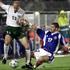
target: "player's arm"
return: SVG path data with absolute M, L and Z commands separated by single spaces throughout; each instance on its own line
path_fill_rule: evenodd
M 3 0 L 0 0 L 0 7 L 6 11 L 7 12 L 10 6 L 11 5 L 6 5 L 1 1 Z
M 1 7 L 3 3 L 2 0 L 0 0 L 0 7 Z
M 17 21 L 18 24 L 22 26 L 25 25 L 29 25 L 29 21 L 26 19 L 22 17 L 18 19 L 20 20 Z
M 60 43 L 62 46 L 63 51 L 68 52 L 69 48 L 66 43 L 63 36 L 61 34 L 60 37 Z
M 22 16 L 18 19 L 17 23 L 20 25 L 28 25 L 29 23 L 29 21 L 28 21 L 24 10 L 20 8 L 22 13 L 21 12 Z
M 43 40 L 45 33 L 45 31 L 39 28 L 38 27 L 37 32 L 38 36 Z

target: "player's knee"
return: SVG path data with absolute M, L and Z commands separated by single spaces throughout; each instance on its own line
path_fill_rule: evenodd
M 23 43 L 23 45 L 25 49 L 29 49 L 30 47 L 28 42 L 24 42 L 26 43 Z
M 29 47 L 28 43 L 22 42 L 23 47 L 26 49 L 30 48 Z
M 12 39 L 10 35 L 6 35 L 4 41 L 4 42 L 6 45 L 10 44 L 10 43 Z
M 27 44 L 23 47 L 25 47 L 25 49 L 30 49 L 29 44 Z
M 44 61 L 43 58 L 41 61 L 40 58 L 37 62 L 37 64 L 41 65 Z
M 49 57 L 47 56 L 44 56 L 40 57 L 39 61 L 43 62 L 47 62 L 49 59 Z
M 29 43 L 26 37 L 21 38 L 23 39 L 19 39 L 19 40 L 26 50 L 27 49 L 29 48 Z

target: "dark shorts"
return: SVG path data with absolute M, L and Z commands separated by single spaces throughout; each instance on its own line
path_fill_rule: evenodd
M 7 26 L 5 31 L 4 36 L 5 38 L 5 35 L 9 35 L 13 38 L 23 38 L 21 37 L 26 36 L 26 32 L 27 31 L 23 32 L 22 27 L 15 27 Z

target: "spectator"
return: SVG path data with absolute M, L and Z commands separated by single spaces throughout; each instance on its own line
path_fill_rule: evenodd
M 60 31 L 61 33 L 64 37 L 67 43 L 68 41 L 69 43 L 69 37 L 68 33 L 69 35 L 69 30 L 68 25 L 69 25 L 67 16 L 64 10 L 61 10 L 58 16 L 58 23 L 60 27 Z

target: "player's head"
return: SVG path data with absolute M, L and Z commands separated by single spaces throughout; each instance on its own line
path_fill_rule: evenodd
M 59 24 L 57 23 L 52 23 L 51 26 L 51 32 L 54 32 L 59 30 Z
M 21 4 L 19 3 L 22 1 L 18 0 L 13 0 L 13 5 L 15 9 L 18 9 L 19 8 Z
M 64 17 L 66 14 L 64 10 L 61 10 L 60 12 L 60 16 Z

